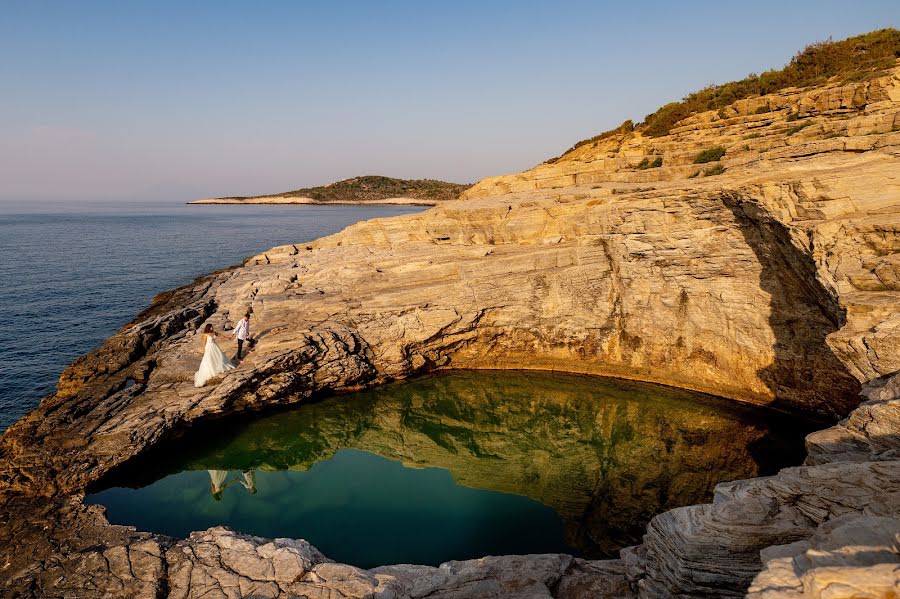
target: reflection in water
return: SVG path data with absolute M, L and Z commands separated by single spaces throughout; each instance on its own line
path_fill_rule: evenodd
M 212 497 L 216 500 L 221 500 L 222 494 L 225 488 L 234 482 L 238 482 L 243 486 L 253 495 L 257 492 L 255 480 L 255 472 L 252 470 L 248 470 L 241 473 L 241 478 L 235 478 L 226 483 L 225 480 L 230 472 L 226 470 L 216 470 L 212 469 L 208 471 L 210 478 L 210 490 Z
M 335 545 L 334 522 L 361 511 L 377 509 L 366 502 L 374 490 L 360 493 L 361 500 L 347 499 L 354 482 L 383 471 L 365 483 L 385 497 L 377 512 L 360 515 L 364 522 L 382 517 L 386 509 L 402 511 L 398 525 L 435 530 L 453 519 L 453 504 L 421 512 L 423 501 L 412 501 L 419 493 L 450 497 L 452 485 L 529 498 L 553 509 L 563 520 L 565 544 L 591 556 L 611 555 L 624 546 L 635 543 L 652 515 L 673 507 L 710 500 L 713 486 L 720 481 L 768 474 L 801 459 L 803 437 L 811 425 L 702 395 L 658 386 L 584 376 L 511 372 L 458 372 L 339 397 L 247 422 L 225 423 L 189 434 L 174 447 L 160 449 L 106 483 L 140 488 L 175 472 L 208 470 L 212 495 L 220 500 L 227 486 L 237 481 L 253 494 L 256 490 L 255 474 L 291 477 L 295 482 L 335 460 L 338 450 L 355 449 L 406 465 L 403 477 L 379 462 L 354 469 L 362 453 L 342 453 L 342 468 L 332 467 L 328 485 L 318 486 L 305 477 L 301 496 L 300 483 L 280 487 L 280 493 L 297 505 L 316 502 L 298 532 L 274 522 L 275 536 L 303 536 L 339 560 L 342 544 L 366 544 L 359 538 L 347 537 Z M 260 505 L 241 513 L 241 521 L 223 520 L 248 533 L 257 522 L 252 512 L 272 511 Z M 484 554 L 460 541 L 456 554 L 435 556 L 436 560 Z M 411 474 L 409 468 L 448 470 L 453 479 Z M 322 539 L 313 539 L 306 528 L 312 520 L 322 525 Z M 355 563 L 389 563 L 391 558 L 367 555 Z M 486 521 L 501 520 L 508 508 L 497 508 Z M 183 523 L 188 531 L 203 528 L 201 520 Z M 473 533 L 466 542 L 477 545 L 479 535 Z M 243 473 L 228 481 L 228 469 Z M 93 500 L 110 505 L 101 492 Z M 403 512 L 417 521 L 403 524 Z M 528 527 L 530 520 L 519 519 L 519 528 Z M 263 488 L 257 504 L 269 497 Z M 471 520 L 481 507 L 464 515 Z M 461 504 L 471 499 L 451 495 Z M 132 495 L 120 501 L 140 502 Z M 522 549 L 541 551 L 540 544 Z M 421 562 L 421 554 L 405 558 Z M 159 529 L 158 522 L 141 524 Z M 436 536 L 431 544 L 446 543 Z

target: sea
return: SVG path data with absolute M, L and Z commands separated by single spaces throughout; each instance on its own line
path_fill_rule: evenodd
M 239 263 L 245 258 L 277 245 L 306 242 L 334 233 L 358 221 L 422 211 L 422 207 L 407 206 L 311 205 L 275 206 L 187 205 L 181 202 L 0 202 L 0 433 L 8 428 L 54 390 L 60 373 L 73 359 L 91 351 L 151 303 L 157 293 L 186 284 L 200 275 Z

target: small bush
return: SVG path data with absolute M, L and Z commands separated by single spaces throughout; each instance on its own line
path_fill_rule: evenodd
M 650 157 L 644 157 L 641 161 L 636 168 L 640 170 L 651 168 L 658 168 L 662 166 L 663 160 L 661 156 L 658 156 L 653 160 L 651 162 Z
M 695 164 L 702 164 L 710 162 L 719 161 L 726 153 L 726 149 L 721 146 L 717 146 L 701 151 L 695 158 L 693 162 Z
M 799 119 L 799 114 L 795 112 L 794 112 L 787 114 L 786 120 L 787 122 L 791 122 L 795 121 Z
M 617 128 L 603 132 L 593 137 L 578 142 L 562 154 L 562 156 L 584 145 L 602 140 L 618 134 L 626 134 L 632 132 L 634 129 L 634 125 L 631 120 L 627 120 L 617 127 Z
M 725 168 L 722 164 L 718 164 L 708 169 L 704 170 L 703 175 L 704 177 L 713 176 L 721 174 L 725 172 Z
M 690 178 L 695 178 L 699 176 L 700 174 L 700 170 L 697 170 L 687 177 Z
M 755 112 L 756 115 L 762 114 L 769 113 L 770 109 L 767 104 L 763 106 L 760 106 Z
M 750 148 L 749 144 L 745 144 L 742 149 L 745 151 L 750 151 L 751 148 Z
M 762 137 L 762 133 L 751 133 L 743 138 L 743 140 L 747 140 L 756 139 Z
M 787 137 L 795 134 L 801 130 L 814 124 L 814 121 L 807 121 L 788 128 L 785 132 Z

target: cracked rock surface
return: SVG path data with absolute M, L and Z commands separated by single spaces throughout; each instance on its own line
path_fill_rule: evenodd
M 881 597 L 897 571 L 890 532 L 900 515 L 898 441 L 900 343 L 900 72 L 899 68 L 864 82 L 781 92 L 687 118 L 663 138 L 647 138 L 636 132 L 611 136 L 522 173 L 483 180 L 457 200 L 419 214 L 364 222 L 311 244 L 281 246 L 157 298 L 152 306 L 94 352 L 77 360 L 61 376 L 57 391 L 0 438 L 0 588 L 4 594 L 29 597 L 171 596 L 446 597 L 717 597 L 724 596 Z M 101 509 L 81 503 L 86 487 L 159 441 L 177 436 L 202 420 L 375 385 L 436 369 L 485 367 L 565 370 L 659 382 L 763 405 L 844 420 L 809 437 L 807 462 L 769 478 L 720 483 L 714 503 L 671 510 L 652 519 L 641 544 L 623 551 L 621 561 L 584 561 L 561 555 L 491 557 L 436 566 L 398 565 L 367 570 L 332 563 L 302 540 L 259 539 L 216 528 L 178 540 L 107 524 Z M 259 346 L 235 371 L 199 390 L 191 382 L 200 357 L 199 328 L 208 322 L 220 329 L 231 327 L 250 305 Z M 726 147 L 722 174 L 694 177 L 696 153 L 717 145 Z M 663 156 L 663 167 L 640 170 L 636 164 L 647 156 Z M 788 114 L 812 124 L 789 134 Z

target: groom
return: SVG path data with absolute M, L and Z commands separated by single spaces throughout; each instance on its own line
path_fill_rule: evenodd
M 233 335 L 237 340 L 237 359 L 240 360 L 242 356 L 242 351 L 243 343 L 249 339 L 248 346 L 252 348 L 253 344 L 253 340 L 250 334 L 250 319 L 251 315 L 249 311 L 248 311 L 235 327 Z

